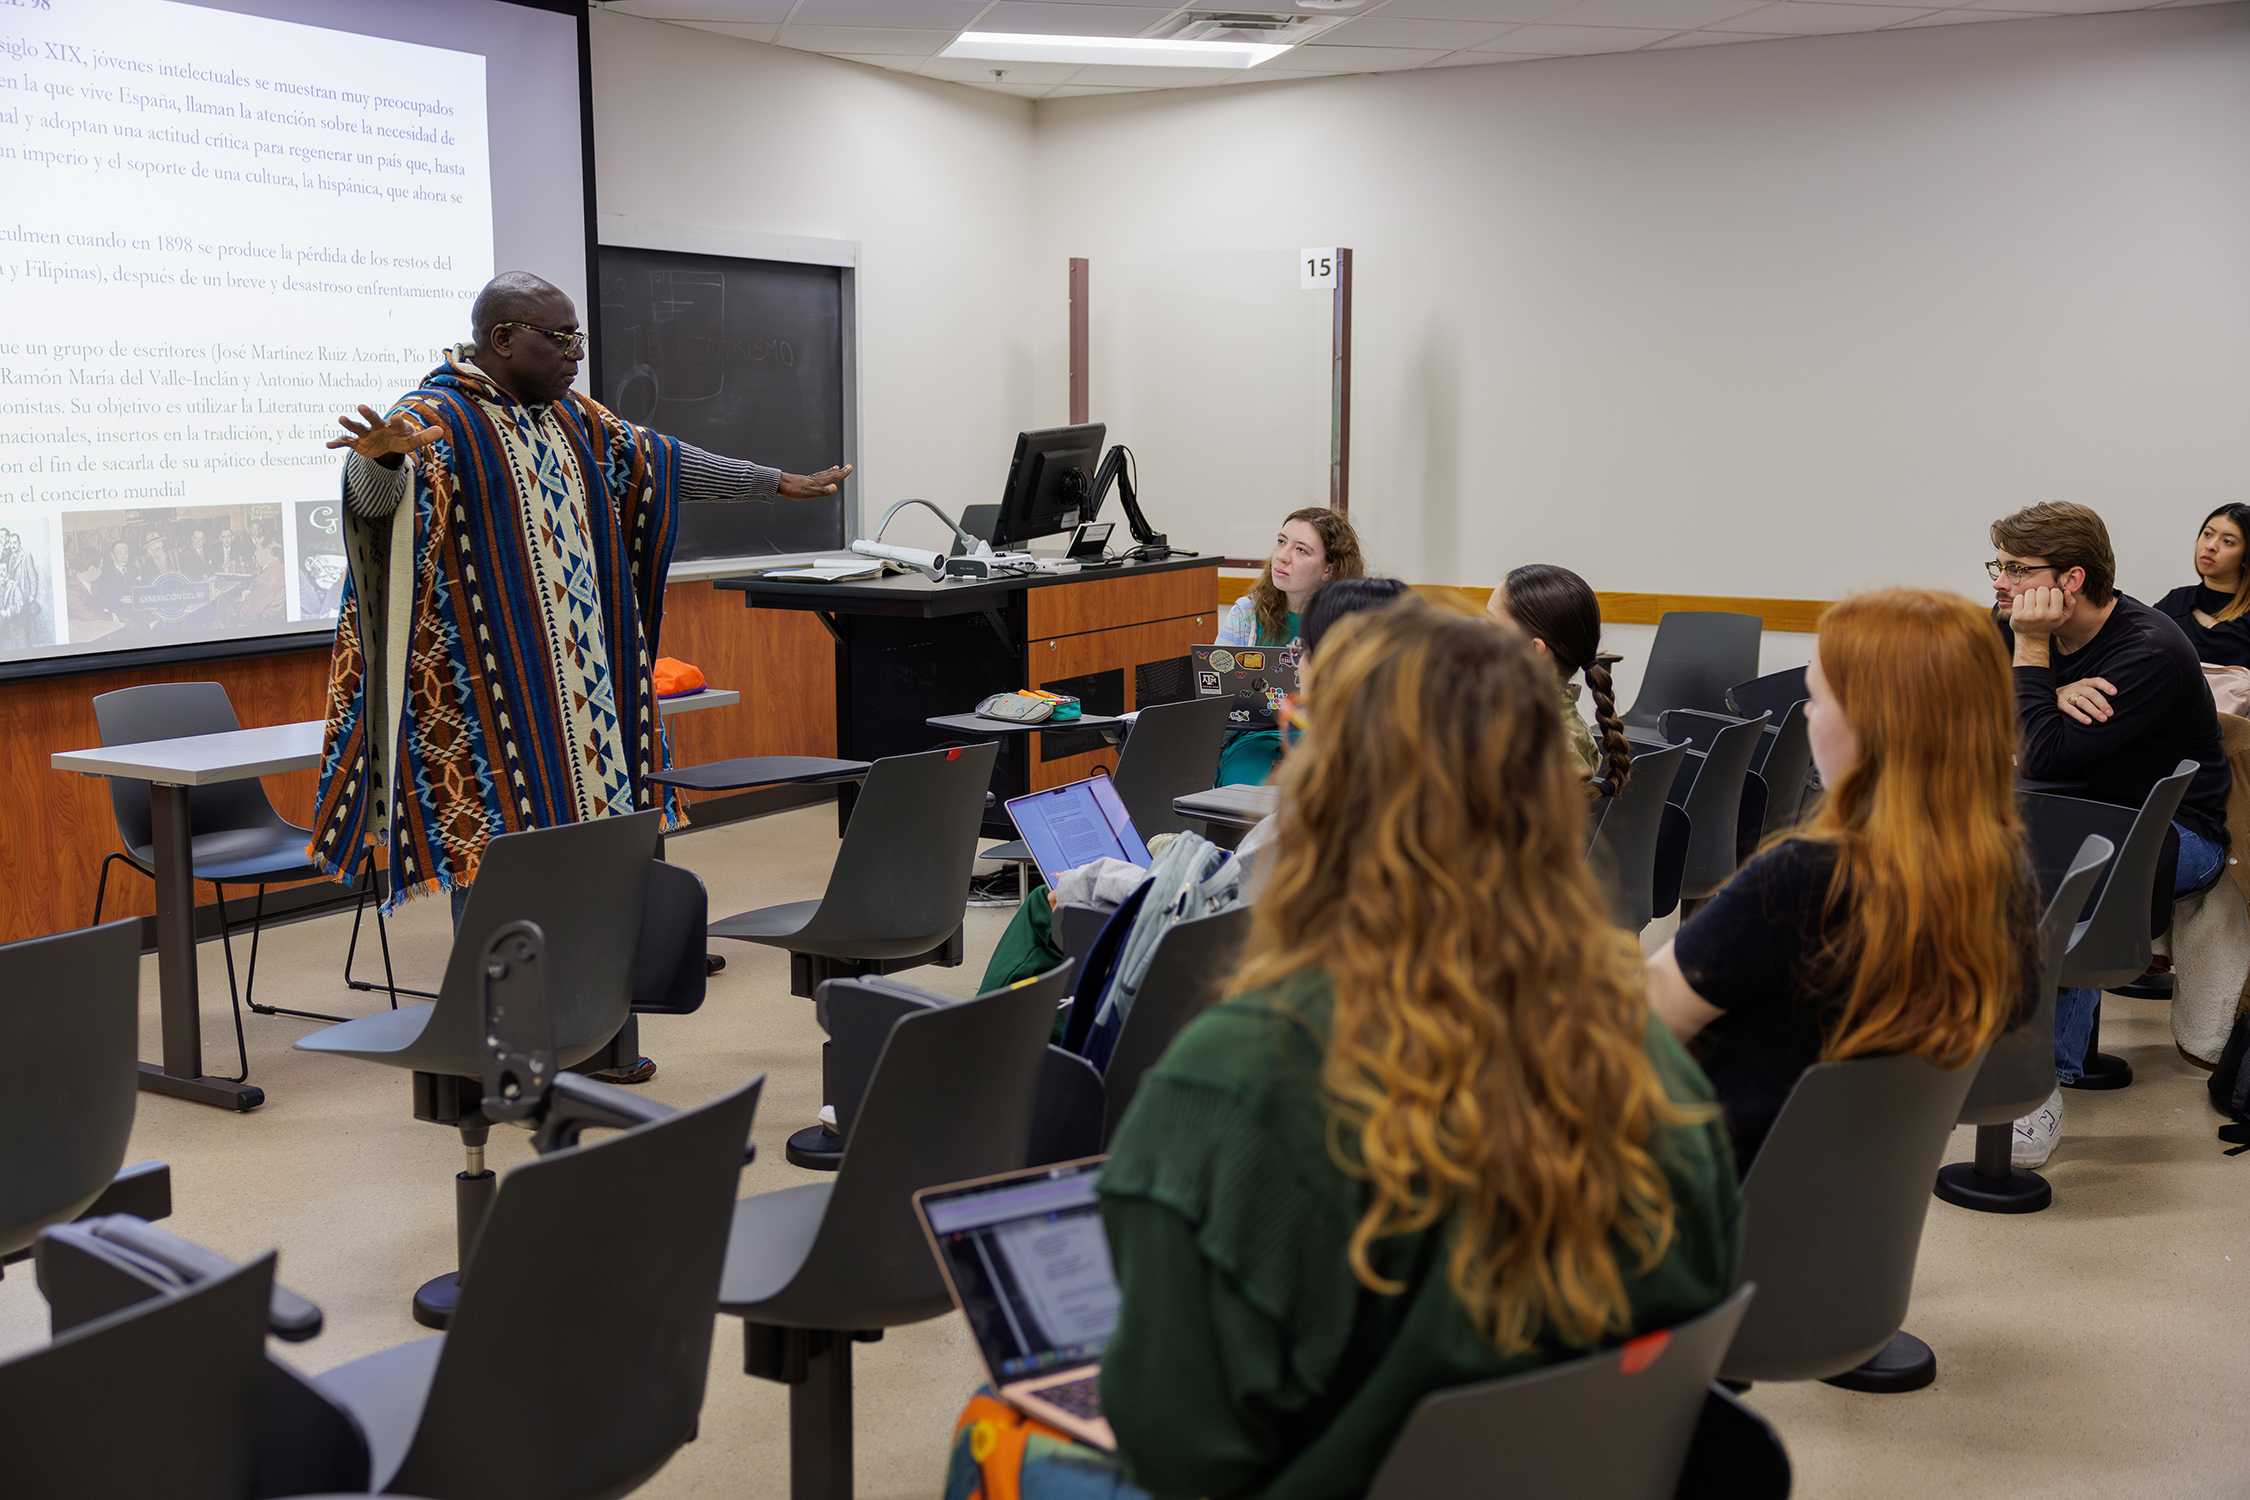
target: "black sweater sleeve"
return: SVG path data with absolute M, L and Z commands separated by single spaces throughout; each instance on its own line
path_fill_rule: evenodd
M 2097 672 L 2118 690 L 2111 698 L 2112 718 L 2082 725 L 2058 708 L 2056 675 L 2053 667 L 2014 666 L 2019 734 L 2019 766 L 2024 775 L 2039 779 L 2060 779 L 2075 776 L 2135 741 L 2174 712 L 2181 686 L 2172 662 L 2155 653 L 2124 653 Z

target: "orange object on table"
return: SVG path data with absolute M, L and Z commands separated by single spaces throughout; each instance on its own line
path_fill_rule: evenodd
M 697 666 L 669 657 L 658 657 L 654 667 L 655 691 L 660 698 L 679 696 L 704 689 L 708 685 L 704 673 Z

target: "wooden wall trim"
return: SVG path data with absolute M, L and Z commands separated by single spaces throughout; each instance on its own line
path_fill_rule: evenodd
M 1816 633 L 1819 620 L 1831 601 L 1729 596 L 1715 596 L 1596 591 L 1604 624 L 1657 624 L 1664 613 L 1676 611 L 1714 611 L 1758 615 L 1769 632 Z M 1414 590 L 1427 599 L 1481 613 L 1492 591 L 1492 585 L 1473 586 L 1413 584 Z M 1218 579 L 1218 602 L 1222 608 L 1250 591 L 1256 575 L 1221 573 Z

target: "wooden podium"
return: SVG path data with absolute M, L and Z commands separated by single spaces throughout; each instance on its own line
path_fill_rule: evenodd
M 813 612 L 835 638 L 836 756 L 867 761 L 959 742 L 924 722 L 928 717 L 969 712 L 988 695 L 1033 686 L 1078 696 L 1088 713 L 1110 715 L 1193 696 L 1190 649 L 1217 636 L 1217 557 L 1211 556 L 1126 564 L 1116 568 L 976 582 L 932 582 L 916 574 L 841 585 L 784 581 L 753 575 L 715 580 L 716 589 L 742 592 L 748 607 Z M 1095 732 L 1061 730 L 1004 738 L 992 785 L 999 800 L 1084 778 L 1101 766 L 1114 770 L 1116 753 Z M 997 802 L 985 825 L 997 838 L 1015 835 Z

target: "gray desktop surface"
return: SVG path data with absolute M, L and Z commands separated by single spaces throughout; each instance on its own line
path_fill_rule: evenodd
M 918 573 L 852 582 L 828 583 L 777 580 L 748 574 L 713 579 L 715 589 L 744 592 L 750 606 L 812 610 L 842 610 L 849 613 L 906 615 L 930 618 L 977 613 L 1000 606 L 1011 595 L 1024 590 L 1098 580 L 1138 577 L 1153 573 L 1219 566 L 1221 559 L 1216 553 L 1150 562 L 1127 562 L 1117 567 L 1064 573 L 1037 572 L 1026 576 L 973 581 L 933 581 Z

